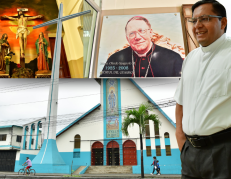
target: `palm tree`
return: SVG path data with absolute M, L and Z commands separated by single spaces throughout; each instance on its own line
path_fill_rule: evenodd
M 136 109 L 128 110 L 124 112 L 128 115 L 123 119 L 122 128 L 122 132 L 125 136 L 129 136 L 128 129 L 129 126 L 131 125 L 138 124 L 139 126 L 140 142 L 141 160 L 141 177 L 144 178 L 143 157 L 143 148 L 142 135 L 145 134 L 146 129 L 145 126 L 147 121 L 148 123 L 148 120 L 152 120 L 155 124 L 155 126 L 159 126 L 160 123 L 157 115 L 153 114 L 151 114 L 149 115 L 147 111 L 149 110 L 153 110 L 153 106 L 150 104 L 146 103 L 140 105 L 138 110 Z

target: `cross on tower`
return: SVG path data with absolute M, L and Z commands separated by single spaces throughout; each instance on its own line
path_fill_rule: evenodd
M 91 12 L 91 10 L 86 11 L 66 16 L 62 17 L 63 11 L 63 4 L 61 3 L 60 5 L 58 18 L 44 23 L 33 27 L 35 29 L 49 25 L 55 24 L 57 23 L 56 41 L 55 42 L 54 56 L 52 68 L 51 82 L 50 84 L 49 97 L 48 102 L 46 124 L 44 127 L 44 141 L 41 149 L 37 156 L 35 157 L 33 161 L 33 165 L 36 164 L 40 164 L 39 167 L 42 164 L 49 164 L 53 165 L 51 167 L 55 165 L 65 165 L 65 163 L 61 157 L 58 151 L 56 143 L 56 126 L 57 118 L 58 96 L 58 92 L 59 72 L 60 62 L 61 44 L 62 22 Z

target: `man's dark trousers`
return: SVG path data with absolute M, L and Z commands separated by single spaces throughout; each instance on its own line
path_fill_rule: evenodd
M 183 147 L 181 152 L 182 170 L 182 179 L 231 179 L 231 136 L 230 138 L 222 141 L 223 142 L 218 142 L 205 147 L 199 148 L 201 147 L 197 148 L 193 147 L 191 143 L 187 140 L 186 141 Z

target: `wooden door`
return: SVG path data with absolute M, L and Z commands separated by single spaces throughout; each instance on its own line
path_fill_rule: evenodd
M 137 159 L 136 150 L 136 146 L 134 142 L 130 140 L 128 140 L 124 142 L 123 147 L 123 165 L 137 165 Z
M 103 144 L 100 142 L 96 142 L 92 145 L 91 160 L 91 165 L 103 165 Z
M 61 41 L 61 50 L 60 63 L 60 67 L 59 78 L 71 78 L 70 72 L 68 64 L 66 55 L 64 46 L 63 41 L 62 39 Z M 49 37 L 50 46 L 52 59 L 52 65 L 53 63 L 54 52 L 55 40 L 56 38 L 54 37 Z

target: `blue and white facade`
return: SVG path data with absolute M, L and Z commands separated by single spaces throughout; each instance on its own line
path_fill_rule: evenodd
M 153 156 L 156 156 L 159 161 L 162 174 L 181 174 L 181 168 L 180 153 L 175 136 L 175 124 L 158 106 L 133 80 L 125 79 L 101 79 L 101 102 L 81 116 L 62 130 L 56 134 L 57 149 L 51 146 L 47 147 L 48 152 L 52 153 L 53 151 L 58 149 L 60 155 L 65 164 L 65 167 L 59 166 L 58 171 L 54 170 L 45 173 L 71 173 L 71 165 L 73 170 L 75 170 L 81 166 L 102 165 L 132 165 L 134 175 L 135 174 L 140 173 L 140 148 L 139 129 L 138 125 L 130 126 L 129 129 L 129 137 L 123 135 L 120 129 L 127 109 L 137 108 L 142 103 L 148 102 L 152 103 L 155 107 L 152 111 L 148 111 L 150 114 L 153 113 L 158 115 L 161 124 L 158 130 L 154 128 L 154 124 L 151 120 L 146 128 L 150 131 L 144 136 L 143 140 L 144 172 L 147 174 L 152 172 L 151 164 L 153 161 Z M 22 132 L 26 133 L 26 138 L 23 139 L 21 152 L 17 156 L 15 166 L 15 171 L 17 171 L 25 161 L 26 156 L 29 156 L 32 160 L 32 164 L 38 155 L 40 143 L 38 141 L 36 145 L 30 145 L 25 148 L 25 141 L 31 141 L 31 135 L 36 134 L 36 131 L 33 131 L 32 123 L 23 126 Z M 37 165 L 33 167 L 39 173 L 43 173 Z M 40 120 L 36 120 L 33 125 L 37 126 Z M 29 130 L 26 130 L 26 126 L 28 126 Z
M 124 165 L 126 161 L 124 161 L 125 150 L 124 145 L 127 141 L 131 141 L 135 144 L 136 154 L 136 165 L 133 165 L 133 173 L 140 173 L 140 149 L 139 130 L 138 125 L 131 126 L 129 129 L 129 137 L 124 136 L 120 130 L 124 115 L 124 111 L 129 108 L 134 108 L 145 102 L 150 102 L 154 105 L 156 105 L 154 101 L 132 80 L 114 79 L 103 79 L 101 82 L 101 102 L 87 112 L 57 134 L 57 145 L 60 153 L 66 164 L 71 165 L 72 161 L 74 170 L 80 166 L 85 166 L 96 165 L 96 161 L 93 150 L 98 147 L 103 153 L 101 165 L 110 165 L 108 151 L 110 151 L 110 145 L 114 145 L 118 149 L 117 156 L 119 158 L 115 165 Z M 148 174 L 152 171 L 152 167 L 150 166 L 153 160 L 153 156 L 156 156 L 160 163 L 162 174 L 181 174 L 181 168 L 180 153 L 175 136 L 175 124 L 160 108 L 148 112 L 151 113 L 158 114 L 161 125 L 159 128 L 159 137 L 155 136 L 154 122 L 149 121 L 150 138 L 144 136 L 143 142 L 144 154 L 143 152 L 144 160 L 144 172 Z M 170 147 L 170 156 L 166 156 L 166 146 Z M 151 156 L 147 156 L 146 148 L 151 148 Z M 108 128 L 109 120 L 114 129 L 110 131 Z M 76 146 L 76 135 L 80 141 L 80 146 Z M 158 147 L 161 154 L 157 157 L 156 148 Z M 116 109 L 114 115 L 112 108 L 114 105 Z M 167 132 L 168 138 L 164 137 Z M 111 97 L 109 96 L 112 90 Z M 108 134 L 111 132 L 111 136 Z

